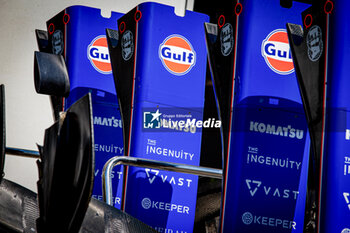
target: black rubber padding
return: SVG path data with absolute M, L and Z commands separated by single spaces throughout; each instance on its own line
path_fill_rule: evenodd
M 34 80 L 36 92 L 40 94 L 44 94 L 63 97 L 68 97 L 70 89 L 70 85 L 68 73 L 66 66 L 65 61 L 62 55 L 57 55 L 48 53 L 40 52 L 35 51 L 34 58 Z

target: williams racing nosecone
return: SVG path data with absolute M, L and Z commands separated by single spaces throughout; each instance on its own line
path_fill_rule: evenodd
M 305 116 L 295 75 L 285 24 L 291 22 L 301 23 L 299 14 L 310 5 L 303 3 L 294 3 L 290 9 L 282 8 L 279 0 L 269 1 L 247 1 L 236 1 L 231 8 L 227 8 L 217 15 L 215 24 L 206 24 L 206 29 L 210 66 L 218 108 L 222 122 L 223 157 L 223 189 L 220 232 L 303 232 L 309 152 L 310 144 Z
M 124 155 L 199 166 L 202 128 L 196 126 L 197 122 L 203 123 L 203 113 L 207 55 L 204 36 L 203 24 L 209 20 L 208 16 L 197 12 L 186 11 L 185 16 L 179 16 L 174 13 L 174 7 L 148 2 L 139 5 L 118 20 L 118 31 L 107 30 L 113 73 L 123 121 L 124 137 Z M 192 232 L 195 218 L 198 177 L 194 175 L 184 174 L 153 169 L 131 167 L 126 170 L 124 193 L 124 198 L 122 202 L 122 209 L 153 227 L 160 232 Z
M 73 103 L 86 94 L 90 92 L 92 98 L 94 131 L 95 142 L 94 149 L 96 153 L 95 162 L 95 181 L 93 191 L 93 197 L 102 201 L 102 190 L 101 177 L 104 164 L 113 156 L 123 155 L 123 149 L 122 126 L 118 102 L 115 90 L 106 37 L 105 32 L 105 28 L 110 28 L 117 29 L 117 21 L 123 14 L 116 12 L 111 12 L 110 18 L 102 17 L 100 9 L 83 6 L 70 6 L 59 13 L 51 19 L 47 21 L 47 32 L 36 29 L 37 41 L 40 52 L 35 53 L 35 64 L 38 71 L 35 76 L 36 88 L 40 83 L 42 88 L 37 90 L 38 93 L 47 94 L 51 95 L 52 107 L 53 107 L 55 119 L 58 119 L 60 111 L 67 110 Z M 117 193 L 114 194 L 116 203 L 120 203 L 122 171 L 121 166 L 114 170 L 114 174 L 113 182 L 118 185 Z M 65 90 L 64 94 L 59 90 Z M 49 91 L 44 92 L 47 88 Z
M 349 218 L 350 214 L 349 188 L 350 160 L 348 153 L 350 149 L 349 144 L 349 105 L 348 100 L 349 93 L 347 89 L 349 82 L 347 69 L 349 58 L 348 52 L 350 48 L 348 41 L 350 34 L 345 29 L 349 27 L 349 15 L 346 10 L 350 7 L 349 2 L 341 0 L 333 1 L 326 0 L 314 2 L 311 7 L 302 13 L 303 23 L 298 25 L 292 24 L 287 25 L 294 63 L 296 68 L 299 85 L 308 122 L 313 149 L 313 154 L 310 155 L 310 161 L 313 161 L 313 168 L 310 163 L 308 195 L 307 205 L 313 208 L 306 221 L 314 224 L 314 232 L 326 233 L 331 232 L 350 232 Z

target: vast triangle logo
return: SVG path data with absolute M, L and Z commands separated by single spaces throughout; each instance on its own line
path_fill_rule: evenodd
M 348 207 L 350 211 L 350 193 L 344 192 L 343 194 L 345 201 L 348 206 Z
M 153 183 L 155 179 L 158 175 L 159 174 L 159 170 L 152 169 L 146 168 L 145 167 L 145 171 L 147 176 L 150 183 L 151 184 Z
M 262 183 L 263 182 L 254 180 L 246 179 L 246 183 L 248 188 L 251 195 L 252 196 L 254 196 L 260 186 L 261 186 Z

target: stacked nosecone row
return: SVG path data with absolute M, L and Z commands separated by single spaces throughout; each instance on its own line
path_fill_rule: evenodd
M 309 4 L 294 2 L 290 9 L 282 8 L 278 0 L 266 2 L 247 0 L 236 1 L 211 20 L 215 25 L 206 24 L 207 37 L 203 25 L 209 21 L 209 17 L 203 14 L 187 11 L 183 17 L 175 15 L 173 7 L 152 3 L 143 3 L 124 15 L 115 13 L 108 19 L 102 17 L 96 9 L 78 6 L 68 8 L 48 22 L 49 41 L 53 52 L 64 55 L 67 65 L 71 84 L 69 97 L 64 100 L 66 108 L 86 92 L 92 93 L 96 160 L 94 197 L 101 198 L 100 177 L 104 163 L 112 156 L 121 155 L 194 165 L 200 165 L 200 153 L 203 125 L 197 121 L 206 121 L 203 116 L 207 61 L 209 63 L 221 128 L 223 163 L 223 181 L 220 232 L 298 232 L 336 229 L 340 233 L 349 228 L 344 221 L 349 213 L 350 190 L 346 190 L 350 160 L 346 150 L 350 132 L 339 117 L 346 116 L 346 56 L 340 47 L 347 49 L 346 34 L 341 29 L 347 26 L 344 13 L 340 9 L 331 18 L 326 31 L 315 30 L 316 20 L 307 21 Z M 155 169 L 129 167 L 125 169 L 115 168 L 114 173 L 115 207 L 121 208 L 159 231 L 192 232 L 195 213 L 198 177 Z M 322 150 L 327 165 L 320 169 L 323 173 L 315 172 L 322 159 L 312 155 L 319 144 L 309 141 L 314 129 L 310 126 L 302 91 L 296 77 L 300 73 L 294 65 L 286 28 L 286 23 L 305 25 L 304 41 L 308 39 L 307 32 L 313 33 L 304 49 L 310 56 L 311 62 L 332 56 L 331 62 L 320 64 L 331 82 L 324 90 L 331 96 L 327 106 L 332 106 L 337 111 L 323 110 L 331 115 L 323 121 L 325 126 L 343 130 L 326 133 L 324 127 Z M 116 42 L 108 48 L 105 33 L 106 28 L 114 29 Z M 326 212 L 320 206 L 321 200 L 334 211 Z M 326 226 L 318 227 L 320 215 L 324 220 Z M 347 4 L 340 0 L 335 3 L 341 5 L 346 10 Z M 326 39 L 321 47 L 314 40 Z M 321 8 L 314 7 L 310 16 Z M 342 167 L 341 171 L 334 171 L 334 167 Z M 316 181 L 322 178 L 322 188 Z M 330 76 L 342 77 L 335 81 Z M 328 193 L 325 198 L 317 193 Z M 331 1 L 321 1 L 324 6 Z M 331 51 L 324 56 L 323 51 Z

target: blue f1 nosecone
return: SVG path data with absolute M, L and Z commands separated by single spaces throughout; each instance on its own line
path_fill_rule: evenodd
M 281 8 L 279 0 L 267 1 L 261 1 L 245 0 L 240 2 L 243 10 L 238 17 L 236 66 L 233 111 L 231 122 L 229 147 L 225 180 L 223 210 L 221 232 L 249 233 L 254 232 L 266 233 L 273 232 L 285 233 L 294 232 L 303 232 L 307 179 L 309 149 L 310 143 L 306 121 L 297 82 L 285 27 L 287 22 L 301 23 L 300 13 L 307 8 L 308 4 L 294 3 L 291 9 Z
M 209 20 L 209 16 L 187 10 L 184 17 L 178 16 L 174 13 L 174 7 L 153 3 L 142 3 L 118 20 L 119 34 L 119 44 L 110 47 L 110 51 L 115 51 L 112 62 L 116 64 L 116 70 L 113 70 L 117 92 L 122 109 L 126 155 L 136 157 L 162 161 L 194 165 L 199 165 L 201 145 L 201 127 L 195 127 L 203 124 L 203 112 L 207 57 L 203 24 Z M 161 232 L 193 232 L 196 204 L 198 176 L 153 169 L 132 167 L 127 170 L 128 175 L 125 181 L 125 199 L 122 205 L 125 211 Z
M 87 93 L 91 92 L 92 100 L 94 129 L 95 157 L 95 178 L 93 192 L 93 197 L 102 201 L 102 189 L 101 178 L 103 166 L 112 156 L 123 155 L 123 146 L 122 125 L 118 102 L 115 90 L 105 31 L 107 27 L 117 29 L 117 20 L 124 14 L 113 12 L 109 18 L 102 17 L 100 9 L 93 8 L 82 6 L 71 6 L 61 12 L 47 22 L 50 45 L 52 49 L 52 53 L 64 55 L 70 80 L 70 95 L 64 101 L 64 109 L 68 108 L 76 101 Z M 115 167 L 113 180 L 114 184 L 119 187 L 118 190 L 122 190 L 122 182 L 118 182 L 122 176 L 122 172 L 121 168 Z M 120 203 L 121 191 L 115 195 L 115 202 Z

